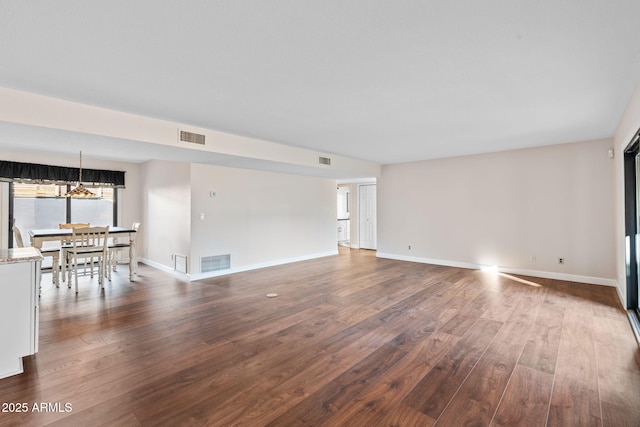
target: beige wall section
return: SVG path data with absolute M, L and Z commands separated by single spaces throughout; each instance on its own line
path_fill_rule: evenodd
M 152 266 L 163 267 L 168 270 L 173 270 L 174 265 L 172 256 L 176 254 L 188 256 L 190 249 L 190 165 L 186 163 L 153 160 L 143 163 L 141 167 L 143 204 L 142 234 L 144 251 L 137 253 L 139 257 Z
M 337 253 L 336 224 L 336 180 L 205 165 L 191 164 L 191 274 L 197 276 L 200 272 L 200 256 L 231 254 L 231 266 L 234 271 L 295 260 Z M 215 196 L 211 198 L 211 192 L 215 192 Z
M 636 88 L 614 134 L 615 156 L 615 179 L 614 183 L 615 193 L 615 244 L 616 266 L 616 274 L 619 292 L 622 297 L 625 308 L 627 301 L 626 276 L 626 258 L 624 196 L 624 170 L 623 166 L 624 154 L 624 150 L 640 127 L 640 82 Z
M 599 283 L 613 284 L 616 276 L 614 251 L 613 184 L 614 161 L 607 156 L 607 151 L 612 145 L 612 140 L 599 140 L 487 154 L 385 166 L 378 182 L 378 255 L 465 265 L 495 265 L 505 268 Z M 560 257 L 565 259 L 565 265 L 557 264 Z
M 140 222 L 142 218 L 141 183 L 140 182 L 140 165 L 135 163 L 121 162 L 92 159 L 83 157 L 83 168 L 104 169 L 110 170 L 125 171 L 125 175 L 126 189 L 119 189 L 119 225 L 125 226 L 129 226 L 134 222 Z M 79 163 L 79 157 L 45 155 L 37 153 L 29 152 L 0 151 L 0 156 L 3 160 L 30 163 L 44 164 L 60 166 L 78 167 Z M 3 228 L 8 227 L 8 211 L 3 208 L 1 222 Z M 2 247 L 7 247 L 7 242 L 6 233 L 3 232 Z M 143 247 L 140 247 L 139 252 L 143 251 Z M 144 234 L 144 229 L 141 229 L 141 234 Z M 5 199 L 4 193 L 1 199 Z

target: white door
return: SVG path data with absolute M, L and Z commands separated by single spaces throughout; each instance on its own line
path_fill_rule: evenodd
M 376 228 L 376 184 L 371 184 L 369 185 L 363 185 L 359 186 L 359 246 L 363 249 L 377 249 Z

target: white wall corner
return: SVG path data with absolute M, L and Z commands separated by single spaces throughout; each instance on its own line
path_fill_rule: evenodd
M 621 292 L 618 281 L 615 281 L 616 285 L 616 291 L 620 302 L 622 307 L 626 310 L 627 308 L 625 307 L 627 307 L 625 295 Z
M 188 281 L 192 280 L 188 274 L 184 274 L 177 271 L 171 267 L 150 260 L 145 258 L 138 258 L 138 261 L 144 264 L 159 270 L 170 274 L 181 280 Z

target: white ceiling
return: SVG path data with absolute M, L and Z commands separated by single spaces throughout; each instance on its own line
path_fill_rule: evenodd
M 142 115 L 386 164 L 611 137 L 640 75 L 639 0 L 460 0 L 456 1 L 306 0 L 173 0 L 47 1 L 1 0 L 0 5 L 0 86 Z M 33 135 L 14 144 L 37 150 Z M 150 144 L 137 147 L 142 159 L 155 148 Z

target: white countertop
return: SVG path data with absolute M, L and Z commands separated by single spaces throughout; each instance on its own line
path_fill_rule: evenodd
M 26 247 L 24 248 L 0 249 L 0 264 L 16 263 L 33 261 L 42 260 L 43 258 L 40 252 L 36 249 L 32 247 Z

